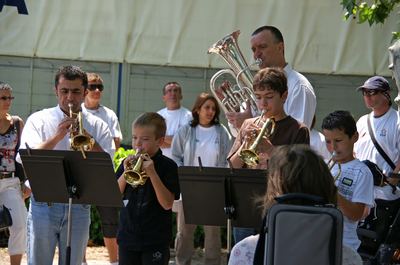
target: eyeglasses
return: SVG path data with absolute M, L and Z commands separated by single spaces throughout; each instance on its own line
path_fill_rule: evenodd
M 4 96 L 0 97 L 0 99 L 4 101 L 8 100 L 12 100 L 16 97 L 11 96 L 7 97 L 8 96 Z
M 373 96 L 378 94 L 380 92 L 376 90 L 364 90 L 366 89 L 362 90 L 363 97 L 364 96 Z
M 100 92 L 103 91 L 104 87 L 103 84 L 90 84 L 88 87 L 89 90 L 91 91 L 95 91 L 97 88 Z

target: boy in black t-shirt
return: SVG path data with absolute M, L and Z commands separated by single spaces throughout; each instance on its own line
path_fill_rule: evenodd
M 124 208 L 122 208 L 120 215 L 120 222 L 117 240 L 119 247 L 119 265 L 141 264 L 168 265 L 170 255 L 169 250 L 169 245 L 172 239 L 172 212 L 171 210 L 174 199 L 179 199 L 180 190 L 179 189 L 177 166 L 175 162 L 163 155 L 160 146 L 163 142 L 166 130 L 166 126 L 164 118 L 156 113 L 144 113 L 133 122 L 132 129 L 132 147 L 138 151 L 138 149 L 143 160 L 141 169 L 146 176 L 144 184 L 133 186 L 127 183 L 124 177 L 124 172 L 130 164 L 135 164 L 135 157 L 131 156 L 126 159 L 117 170 L 118 182 L 121 191 L 129 201 Z

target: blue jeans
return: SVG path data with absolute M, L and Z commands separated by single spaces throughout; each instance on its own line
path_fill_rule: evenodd
M 253 228 L 234 227 L 233 227 L 233 234 L 234 242 L 235 244 L 242 240 L 243 239 L 249 236 L 257 234 L 257 231 Z
M 46 203 L 36 202 L 32 196 L 28 217 L 28 247 L 27 256 L 29 265 L 52 265 L 56 246 L 58 246 L 59 254 L 59 265 L 65 264 L 66 260 L 67 231 L 68 219 L 68 204 L 55 203 L 50 206 Z M 90 205 L 73 204 L 71 210 L 71 265 L 80 265 L 82 262 L 84 250 L 87 244 L 89 236 L 90 214 Z

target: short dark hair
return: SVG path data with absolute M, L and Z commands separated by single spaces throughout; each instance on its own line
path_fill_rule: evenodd
M 194 105 L 192 109 L 192 113 L 193 119 L 190 123 L 191 128 L 192 127 L 196 127 L 199 123 L 199 114 L 197 113 L 205 102 L 208 100 L 214 101 L 216 110 L 214 117 L 214 118 L 211 122 L 212 125 L 219 124 L 219 119 L 220 109 L 218 103 L 218 102 L 214 96 L 210 94 L 206 93 L 201 93 L 197 98 Z
M 136 126 L 140 127 L 145 126 L 150 126 L 154 127 L 154 131 L 155 133 L 156 139 L 160 139 L 160 138 L 165 136 L 166 132 L 166 124 L 165 120 L 160 114 L 153 112 L 147 112 L 142 114 L 132 123 L 132 127 L 136 127 Z
M 163 95 L 167 94 L 166 93 L 166 87 L 169 85 L 175 85 L 178 89 L 179 87 L 180 92 L 182 92 L 182 88 L 180 84 L 179 83 L 175 81 L 170 81 L 172 82 L 167 82 L 163 87 Z
M 322 124 L 322 130 L 335 130 L 333 129 L 343 130 L 345 134 L 349 136 L 349 138 L 353 136 L 357 131 L 356 122 L 354 118 L 349 111 L 339 110 L 338 110 L 329 114 L 323 119 Z
M 284 40 L 283 36 L 281 32 L 277 27 L 265 25 L 258 28 L 252 33 L 252 36 L 256 35 L 261 32 L 266 30 L 271 32 L 272 34 L 275 38 L 276 42 L 282 42 L 283 44 Z
M 82 70 L 79 66 L 69 65 L 65 66 L 61 66 L 57 71 L 55 77 L 55 87 L 57 87 L 59 83 L 59 78 L 63 77 L 68 80 L 72 80 L 81 79 L 82 81 L 82 86 L 83 86 L 85 90 L 88 86 L 88 78 L 86 72 Z
M 285 72 L 280 68 L 274 67 L 268 67 L 258 71 L 256 75 L 254 76 L 253 81 L 253 89 L 254 91 L 258 90 L 262 90 L 269 89 L 276 91 L 281 95 L 287 91 L 288 90 L 287 85 L 287 80 Z

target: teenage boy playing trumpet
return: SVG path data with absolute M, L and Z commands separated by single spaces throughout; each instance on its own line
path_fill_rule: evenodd
M 172 212 L 171 210 L 174 199 L 179 199 L 180 192 L 179 188 L 177 166 L 175 162 L 161 153 L 160 146 L 162 145 L 166 130 L 166 126 L 164 118 L 157 113 L 149 112 L 141 115 L 133 122 L 132 129 L 132 147 L 139 151 L 136 157 L 140 156 L 143 160 L 141 165 L 139 171 L 143 178 L 143 182 L 138 181 L 139 184 L 133 186 L 127 183 L 124 172 L 129 168 L 132 169 L 138 161 L 133 161 L 135 157 L 128 157 L 117 170 L 118 181 L 121 192 L 125 194 L 125 198 L 128 199 L 126 206 L 121 209 L 120 216 L 120 222 L 117 240 L 119 247 L 119 264 L 123 265 L 138 264 L 167 265 L 170 257 L 169 246 L 172 239 Z
M 263 123 L 268 119 L 274 119 L 275 125 L 272 134 L 268 137 L 263 136 L 255 151 L 259 157 L 259 163 L 255 166 L 251 166 L 251 168 L 266 169 L 269 157 L 275 146 L 295 144 L 310 144 L 309 131 L 307 127 L 289 115 L 284 112 L 284 104 L 287 98 L 288 92 L 286 75 L 281 68 L 264 68 L 255 75 L 253 81 L 253 88 L 257 105 L 262 114 L 261 116 L 245 120 L 237 136 L 228 158 L 234 168 L 250 167 L 244 163 L 240 157 L 241 151 L 249 147 L 259 133 Z M 246 228 L 234 228 L 233 232 L 235 243 L 246 237 L 255 234 L 255 230 Z

